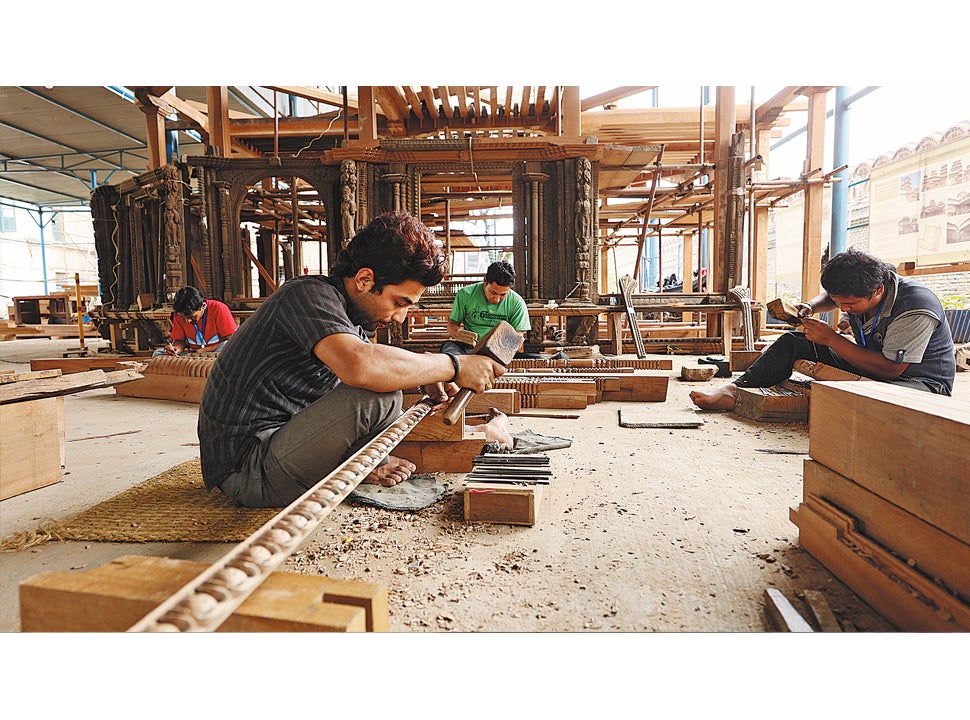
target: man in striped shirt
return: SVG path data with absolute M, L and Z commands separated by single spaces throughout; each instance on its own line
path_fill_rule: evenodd
M 373 332 L 393 321 L 402 322 L 427 287 L 440 283 L 446 263 L 438 242 L 425 226 L 405 212 L 380 215 L 357 234 L 338 255 L 330 276 L 300 276 L 283 283 L 240 328 L 214 364 L 201 400 L 198 427 L 203 475 L 207 489 L 217 488 L 239 504 L 251 507 L 282 507 L 290 504 L 401 416 L 403 390 L 419 386 L 442 407 L 462 386 L 480 393 L 505 368 L 484 355 L 417 354 L 398 347 L 370 342 Z M 410 462 L 389 456 L 364 481 L 390 487 L 408 478 L 416 468 Z

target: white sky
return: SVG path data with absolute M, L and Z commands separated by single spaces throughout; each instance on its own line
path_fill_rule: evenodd
M 922 85 L 913 83 L 881 86 L 853 102 L 848 113 L 848 161 L 850 168 L 911 143 L 915 143 L 935 132 L 942 133 L 960 121 L 970 121 L 970 86 Z M 803 132 L 769 153 L 769 178 L 796 177 L 800 174 L 806 151 L 807 135 Z M 699 107 L 701 85 L 658 85 L 657 102 L 662 107 Z M 834 116 L 827 119 L 825 131 L 826 148 L 823 170 L 834 169 L 833 151 Z M 805 113 L 793 112 L 788 114 L 790 125 L 781 129 L 783 137 L 772 141 L 772 145 L 805 126 Z M 754 86 L 755 106 L 769 99 L 788 83 Z M 649 92 L 618 101 L 618 107 L 650 107 L 651 96 Z M 735 85 L 735 99 L 738 104 L 747 104 L 751 97 L 752 85 Z M 610 89 L 606 86 L 581 86 L 581 94 L 585 97 Z M 834 111 L 835 89 L 826 95 L 826 112 Z M 848 85 L 847 98 L 869 86 Z M 716 97 L 715 87 L 709 89 L 709 101 L 714 104 Z

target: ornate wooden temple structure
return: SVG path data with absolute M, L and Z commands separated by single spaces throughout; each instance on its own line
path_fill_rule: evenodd
M 772 199 L 803 189 L 819 192 L 828 175 L 775 184 L 752 183 L 750 170 L 767 155 L 767 142 L 785 107 L 802 95 L 823 98 L 828 88 L 787 88 L 759 109 L 735 104 L 733 88 L 718 88 L 716 105 L 671 112 L 590 111 L 645 88 L 618 88 L 610 95 L 581 100 L 578 87 L 525 88 L 519 96 L 495 87 L 358 87 L 356 97 L 309 88 L 271 89 L 337 108 L 311 117 L 231 118 L 225 88 L 207 88 L 206 112 L 161 87 L 134 89 L 148 123 L 152 168 L 122 184 L 97 186 L 91 200 L 103 303 L 99 317 L 115 351 L 146 352 L 166 338 L 173 294 L 187 283 L 228 304 L 242 321 L 282 282 L 305 271 L 307 253 L 315 251 L 314 267 L 331 267 L 342 243 L 383 210 L 408 210 L 437 232 L 450 256 L 469 240 L 450 225 L 486 208 L 512 219 L 511 239 L 505 245 L 519 274 L 515 289 L 526 298 L 534 318 L 563 320 L 570 345 L 607 341 L 599 336 L 600 321 L 622 310 L 619 291 L 607 287 L 606 250 L 621 237 L 637 239 L 639 262 L 628 270 L 636 278 L 646 236 L 664 232 L 684 233 L 684 277 L 706 267 L 708 283 L 697 292 L 632 294 L 636 311 L 704 312 L 708 338 L 730 352 L 733 311 L 742 309 L 738 297 L 758 297 L 758 281 L 766 276 L 767 210 Z M 479 279 L 451 276 L 427 293 L 413 314 L 447 316 L 456 288 Z M 200 134 L 205 154 L 165 158 L 165 132 L 188 127 Z M 806 237 L 819 237 L 804 259 L 816 269 L 821 253 L 821 194 L 806 224 Z M 736 293 L 744 260 L 750 264 L 751 294 Z M 408 328 L 394 327 L 384 341 L 409 344 Z M 708 256 L 703 258 L 695 241 L 705 229 L 712 237 Z M 745 213 L 750 213 L 747 258 L 743 258 Z M 530 342 L 541 343 L 543 322 L 535 323 Z M 618 332 L 610 338 L 615 352 L 623 352 Z

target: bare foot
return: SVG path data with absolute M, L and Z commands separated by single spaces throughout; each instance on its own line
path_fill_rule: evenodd
M 716 411 L 724 411 L 731 410 L 735 407 L 738 390 L 738 386 L 732 383 L 730 383 L 710 392 L 693 391 L 689 393 L 691 399 L 701 410 Z
M 372 470 L 361 482 L 364 483 L 380 485 L 386 487 L 391 487 L 407 479 L 416 470 L 416 466 L 409 461 L 398 458 L 393 456 L 389 456 L 388 462 Z

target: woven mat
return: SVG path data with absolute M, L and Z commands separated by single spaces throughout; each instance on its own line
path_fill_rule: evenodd
M 199 460 L 193 459 L 182 463 L 75 516 L 63 521 L 48 520 L 35 531 L 22 532 L 0 541 L 0 551 L 19 550 L 52 540 L 94 541 L 132 543 L 163 542 L 238 542 L 247 538 L 278 513 L 278 508 L 253 509 L 235 506 L 219 491 L 207 492 L 204 487 Z

